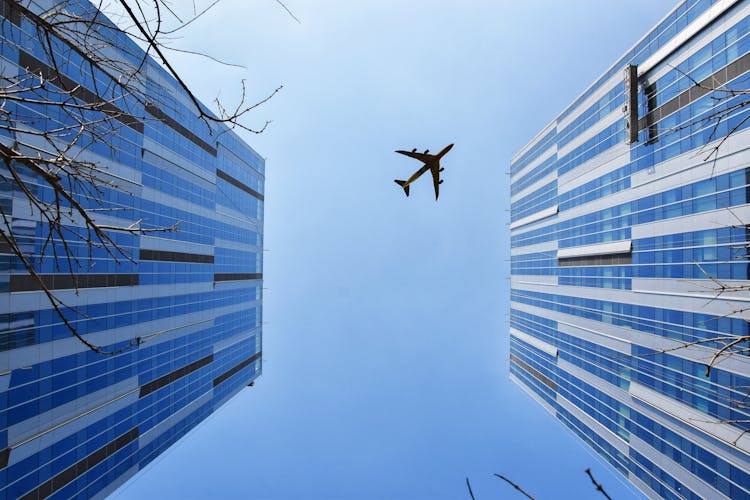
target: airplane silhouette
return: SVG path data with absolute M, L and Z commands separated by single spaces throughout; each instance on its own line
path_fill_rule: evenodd
M 445 169 L 440 167 L 440 160 L 455 144 L 450 144 L 436 155 L 430 155 L 428 149 L 421 153 L 417 153 L 415 147 L 411 152 L 402 150 L 397 150 L 395 152 L 417 159 L 425 164 L 407 180 L 394 180 L 397 184 L 403 188 L 407 197 L 409 196 L 409 186 L 423 174 L 429 170 L 432 175 L 436 200 L 438 199 L 439 193 L 439 185 L 444 182 L 440 178 L 440 173 Z

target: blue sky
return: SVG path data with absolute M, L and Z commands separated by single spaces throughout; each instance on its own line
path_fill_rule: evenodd
M 264 372 L 253 388 L 246 389 L 119 491 L 116 498 L 405 499 L 469 498 L 463 478 L 469 476 L 477 499 L 521 497 L 492 473 L 510 476 L 538 499 L 600 499 L 584 472 L 588 466 L 615 499 L 638 496 L 564 428 L 508 379 L 509 161 L 517 152 L 674 6 L 673 0 L 561 1 L 285 1 L 302 23 L 294 22 L 274 0 L 223 1 L 175 42 L 182 49 L 197 50 L 246 67 L 237 70 L 192 57 L 174 56 L 184 77 L 206 103 L 219 94 L 230 103 L 244 77 L 253 97 L 260 98 L 283 82 L 285 89 L 251 116 L 248 125 L 274 122 L 262 136 L 242 135 L 267 161 L 265 237 Z M 399 149 L 439 150 L 451 141 L 457 145 L 444 159 L 444 184 L 437 204 L 428 177 L 413 185 L 408 200 L 392 180 L 410 175 L 419 164 L 392 151 Z

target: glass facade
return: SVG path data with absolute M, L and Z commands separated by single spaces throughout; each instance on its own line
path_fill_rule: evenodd
M 264 160 L 224 125 L 202 121 L 178 83 L 150 58 L 145 59 L 137 83 L 140 99 L 128 93 L 115 76 L 98 65 L 69 38 L 56 37 L 37 24 L 45 2 L 0 2 L 0 65 L 3 75 L 31 73 L 48 78 L 45 101 L 2 100 L 2 112 L 21 119 L 27 130 L 50 131 L 70 123 L 74 116 L 61 112 L 60 100 L 72 98 L 89 104 L 94 98 L 109 104 L 88 113 L 94 118 L 107 115 L 106 128 L 85 130 L 77 154 L 94 161 L 108 182 L 100 184 L 96 195 L 78 190 L 81 202 L 103 225 L 177 230 L 149 232 L 106 230 L 114 246 L 88 245 L 82 228 L 69 221 L 66 241 L 47 239 L 49 227 L 8 173 L 10 167 L 0 164 L 0 206 L 33 269 L 64 306 L 58 313 L 8 245 L 0 242 L 0 499 L 105 497 L 261 374 L 261 351 Z M 97 18 L 107 39 L 98 40 L 103 55 L 126 64 L 139 64 L 145 53 L 101 16 Z M 28 171 L 24 177 L 39 199 L 51 201 L 56 197 L 49 185 Z M 70 0 L 64 7 L 79 16 L 98 14 L 86 0 Z M 73 335 L 71 327 L 86 341 L 113 355 L 97 352 Z M 0 134 L 0 145 L 18 139 L 5 131 Z
M 659 498 L 750 498 L 750 359 L 747 338 L 750 271 L 747 247 L 750 240 L 750 117 L 746 92 L 750 87 L 750 1 L 684 0 L 513 158 L 511 164 L 511 277 L 510 378 L 647 495 Z M 715 360 L 711 359 L 732 340 L 743 339 Z

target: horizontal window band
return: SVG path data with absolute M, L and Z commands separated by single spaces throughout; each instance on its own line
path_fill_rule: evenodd
M 178 369 L 143 385 L 140 389 L 139 398 L 144 397 L 169 384 L 213 362 L 214 355 L 211 354 Z
M 547 377 L 532 367 L 522 360 L 511 354 L 509 359 L 520 367 L 533 376 L 553 391 L 553 392 L 557 392 L 557 384 Z
M 213 386 L 215 387 L 225 381 L 232 376 L 237 373 L 251 364 L 255 361 L 261 358 L 263 352 L 258 352 L 248 358 L 213 380 Z
M 217 168 L 216 173 L 217 177 L 225 181 L 242 190 L 261 201 L 264 201 L 264 196 L 248 186 L 221 170 Z
M 558 258 L 558 267 L 587 266 L 623 265 L 632 264 L 632 254 L 616 254 L 614 255 L 606 255 L 586 256 L 566 258 Z
M 90 105 L 92 110 L 101 111 L 141 134 L 145 133 L 143 123 L 130 113 L 124 111 L 68 77 L 22 50 L 19 50 L 19 66 L 27 69 L 29 73 L 39 75 L 52 84 L 68 92 L 74 97 Z
M 23 500 L 35 500 L 48 497 L 72 481 L 81 476 L 89 470 L 137 439 L 139 435 L 138 426 L 127 432 L 56 475 L 44 483 L 20 498 Z
M 139 274 L 78 274 L 74 275 L 66 274 L 40 274 L 39 277 L 46 287 L 51 290 L 56 290 L 82 288 L 116 287 L 120 286 L 137 286 L 139 283 Z M 43 290 L 39 282 L 31 275 L 12 274 L 10 277 L 10 283 L 9 288 L 10 292 L 19 292 Z
M 145 108 L 147 112 L 184 137 L 211 155 L 212 156 L 217 157 L 217 149 L 201 139 L 195 134 L 182 125 L 170 116 L 163 112 L 162 110 L 152 103 L 146 103 Z
M 16 449 L 30 442 L 65 426 L 81 418 L 91 414 L 107 406 L 132 394 L 138 390 L 137 386 L 136 388 L 119 395 L 107 401 L 56 424 L 49 427 L 10 446 L 11 449 Z
M 251 280 L 259 280 L 263 278 L 262 273 L 215 273 L 214 276 L 214 281 L 217 282 L 228 281 Z
M 655 52 L 639 65 L 639 74 L 645 74 L 672 54 L 690 40 L 698 33 L 702 31 L 714 21 L 740 0 L 720 0 L 715 2 L 685 27 L 680 29 L 678 33 L 665 44 L 658 48 Z
M 656 125 L 658 127 L 657 122 L 709 93 L 750 70 L 750 53 L 748 53 L 699 82 L 672 99 L 653 110 L 639 120 L 639 131 Z
M 17 6 L 15 2 L 8 0 L 0 0 L 0 17 L 7 19 L 12 23 L 17 26 L 21 27 L 22 16 L 22 12 Z
M 560 248 L 557 252 L 558 259 L 565 259 L 577 257 L 586 257 L 606 255 L 611 255 L 629 253 L 632 251 L 632 244 L 631 240 L 619 240 L 619 241 L 572 247 Z
M 185 262 L 197 263 L 214 264 L 214 255 L 196 254 L 181 252 L 166 251 L 145 249 L 141 249 L 139 253 L 140 260 L 145 261 Z
M 720 420 L 700 410 L 694 408 L 674 398 L 636 382 L 631 382 L 628 391 L 630 396 L 646 404 L 651 407 L 691 426 L 714 438 L 742 451 L 750 455 L 750 437 L 746 431 L 730 422 Z

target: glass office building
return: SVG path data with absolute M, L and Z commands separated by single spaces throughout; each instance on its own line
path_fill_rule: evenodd
M 511 259 L 510 378 L 650 498 L 750 498 L 750 366 L 748 328 L 750 300 L 747 246 L 750 236 L 750 107 L 750 62 L 750 0 L 684 0 L 511 160 Z
M 50 227 L 9 174 L 9 164 L 0 164 L 0 208 L 17 241 L 39 278 L 33 278 L 5 240 L 0 247 L 0 498 L 105 497 L 261 374 L 262 265 L 264 160 L 224 125 L 209 125 L 197 117 L 196 108 L 174 78 L 152 60 L 146 59 L 132 84 L 138 86 L 140 99 L 123 90 L 122 79 L 97 63 L 91 52 L 77 45 L 84 37 L 57 37 L 42 25 L 44 9 L 65 6 L 62 15 L 93 16 L 98 12 L 84 0 L 60 2 L 0 0 L 0 69 L 3 93 L 10 92 L 10 82 L 46 82 L 34 95 L 88 105 L 97 100 L 106 126 L 89 132 L 85 146 L 69 153 L 91 162 L 103 180 L 96 192 L 79 187 L 79 197 L 102 226 L 162 229 L 176 227 L 176 231 L 105 231 L 122 252 L 86 243 L 81 217 L 66 220 L 67 255 L 60 239 L 46 241 Z M 16 133 L 3 126 L 0 147 L 23 139 L 28 150 L 42 151 L 46 145 L 34 142 L 34 131 L 52 131 L 75 117 L 48 103 L 7 99 L 0 94 L 4 124 L 16 118 Z M 102 16 L 92 28 L 98 55 L 124 66 L 141 63 L 144 52 Z M 23 165 L 12 164 L 40 200 L 54 201 L 50 186 Z M 67 326 L 43 292 L 40 282 L 61 302 Z M 35 80 L 16 75 L 34 75 Z

